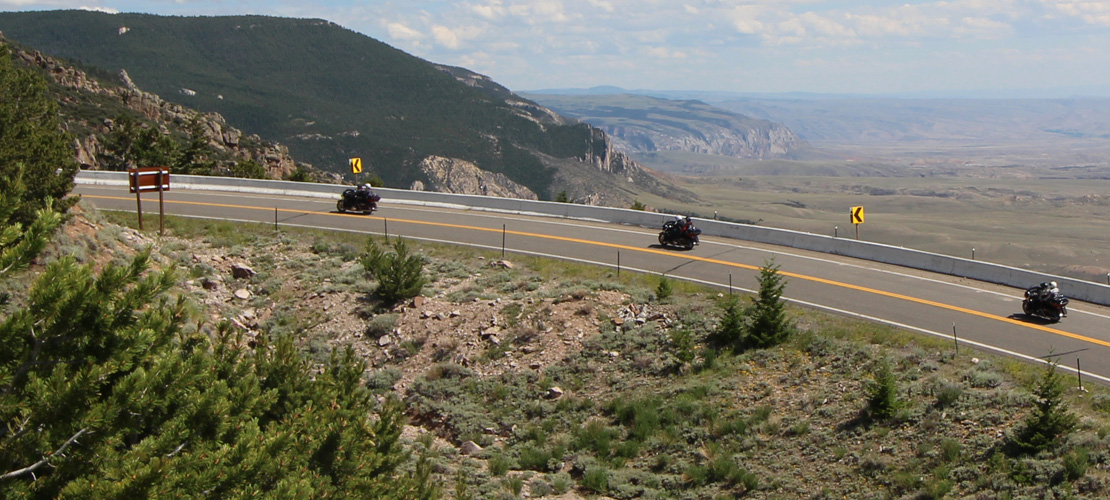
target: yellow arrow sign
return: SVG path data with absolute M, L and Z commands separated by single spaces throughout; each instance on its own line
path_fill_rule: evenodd
M 353 174 L 358 174 L 362 172 L 362 163 L 361 158 L 356 158 L 349 159 L 351 169 Z
M 856 224 L 860 224 L 864 222 L 864 206 L 856 206 L 851 208 L 850 217 L 851 223 Z

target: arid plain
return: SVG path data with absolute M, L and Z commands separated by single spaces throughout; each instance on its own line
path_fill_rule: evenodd
M 857 231 L 848 218 L 851 207 L 864 206 L 865 222 L 858 227 L 859 239 L 1045 272 L 1046 277 L 1059 275 L 1100 282 L 1110 279 L 1110 138 L 1064 138 L 1021 142 L 927 141 L 880 141 L 864 144 L 810 142 L 811 149 L 792 160 L 748 160 L 675 152 L 640 153 L 636 158 L 648 167 L 673 176 L 679 184 L 699 194 L 698 202 L 682 203 L 645 196 L 641 201 L 651 207 L 709 217 L 713 216 L 767 226 L 855 239 Z

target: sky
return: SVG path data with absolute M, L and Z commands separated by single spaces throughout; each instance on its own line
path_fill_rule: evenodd
M 487 76 L 514 91 L 612 86 L 641 90 L 683 90 L 776 93 L 792 92 L 876 95 L 949 95 L 1054 97 L 1070 95 L 1110 95 L 1110 1 L 1013 0 L 893 1 L 881 0 L 457 0 L 0 0 L 0 11 L 81 9 L 192 16 L 255 14 L 299 18 L 321 18 L 435 63 L 464 67 Z

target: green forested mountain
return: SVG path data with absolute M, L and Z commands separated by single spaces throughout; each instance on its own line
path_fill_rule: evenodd
M 0 12 L 0 31 L 10 40 L 50 55 L 68 59 L 115 74 L 123 69 L 139 88 L 185 106 L 223 114 L 232 126 L 288 146 L 294 157 L 323 170 L 346 172 L 348 157 L 361 157 L 368 172 L 379 175 L 389 186 L 406 187 L 415 180 L 426 180 L 418 167 L 421 160 L 431 155 L 468 160 L 484 170 L 503 174 L 535 191 L 542 198 L 553 198 L 560 168 L 598 169 L 597 157 L 608 155 L 608 138 L 588 125 L 566 120 L 465 70 L 438 66 L 327 21 L 256 16 L 214 17 L 168 17 L 138 14 L 108 14 L 88 11 Z M 471 86 L 459 80 L 468 77 L 485 81 Z

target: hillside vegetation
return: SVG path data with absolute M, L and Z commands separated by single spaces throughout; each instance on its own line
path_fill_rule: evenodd
M 654 277 L 525 256 L 501 257 L 484 251 L 410 241 L 406 253 L 419 259 L 426 282 L 418 297 L 390 306 L 378 292 L 384 281 L 367 273 L 361 261 L 373 245 L 391 251 L 393 244 L 365 235 L 168 218 L 166 238 L 134 231 L 134 214 L 99 215 L 91 211 L 68 225 L 42 262 L 70 254 L 89 264 L 128 257 L 153 244 L 152 260 L 179 276 L 169 293 L 184 297 L 198 334 L 235 339 L 243 356 L 258 356 L 274 343 L 292 342 L 310 373 L 332 373 L 333 354 L 349 352 L 365 367 L 360 384 L 382 401 L 396 396 L 408 418 L 397 443 L 414 455 L 399 470 L 428 470 L 441 498 L 507 499 L 514 498 L 978 498 L 1104 498 L 1110 479 L 1102 466 L 1110 457 L 1110 398 L 1100 386 L 1078 390 L 1075 378 L 913 334 L 802 308 L 785 307 L 791 335 L 766 347 L 745 340 L 756 323 L 756 296 L 731 298 L 720 291 Z M 194 460 L 197 441 L 163 463 L 170 470 Z M 167 454 L 180 442 L 162 438 Z
M 215 113 L 204 113 L 165 101 L 158 96 L 144 91 L 128 81 L 118 83 L 120 75 L 110 75 L 94 67 L 85 72 L 62 61 L 15 46 L 0 34 L 0 49 L 10 54 L 11 63 L 40 77 L 50 98 L 58 104 L 57 117 L 77 149 L 72 153 L 82 169 L 124 170 L 139 167 L 168 167 L 172 173 L 300 180 L 320 180 L 326 176 L 307 165 L 294 162 L 286 148 L 229 126 L 223 117 Z
M 413 181 L 429 182 L 419 163 L 430 155 L 470 161 L 485 171 L 504 174 L 548 200 L 570 186 L 565 178 L 574 176 L 561 171 L 575 168 L 579 174 L 600 170 L 621 175 L 608 180 L 639 176 L 636 167 L 611 150 L 605 135 L 585 124 L 568 121 L 474 74 L 460 79 L 455 69 L 440 67 L 327 21 L 253 16 L 217 17 L 164 17 L 136 14 L 110 14 L 82 11 L 0 13 L 0 30 L 9 38 L 34 49 L 114 73 L 123 69 L 138 86 L 173 102 L 199 110 L 220 112 L 235 127 L 287 145 L 294 157 L 323 170 L 348 174 L 348 158 L 362 157 L 365 170 L 378 176 L 389 186 L 407 188 Z M 644 176 L 644 187 L 666 193 Z M 589 192 L 571 192 L 573 198 L 586 197 Z

